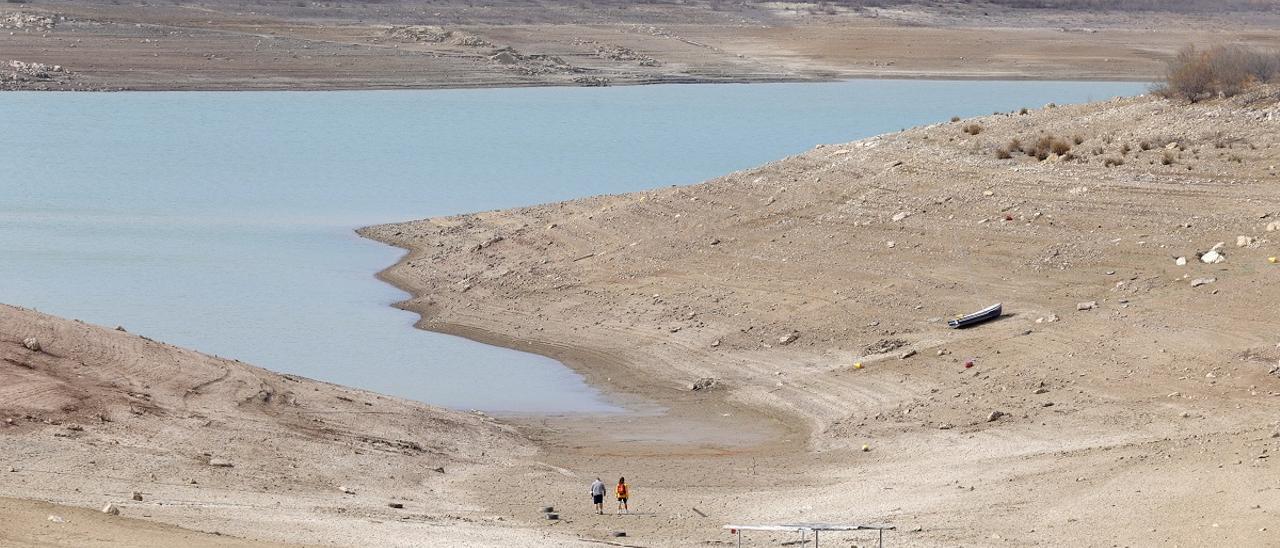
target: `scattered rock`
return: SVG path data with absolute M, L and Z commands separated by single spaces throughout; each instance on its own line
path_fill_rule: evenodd
M 892 216 L 891 221 L 896 222 L 901 221 L 910 216 L 911 216 L 911 212 L 900 212 Z
M 691 384 L 691 391 L 705 391 L 714 388 L 718 383 L 717 379 L 709 377 L 703 377 Z
M 1081 302 L 1077 304 L 1077 311 L 1084 311 L 1091 310 L 1097 308 L 1097 301 L 1088 301 L 1086 302 Z
M 387 504 L 390 508 L 397 509 L 401 509 L 405 508 L 403 503 L 395 502 L 391 502 Z
M 431 470 L 437 473 L 444 474 L 446 469 L 442 466 L 433 468 Z
M 355 490 L 347 486 L 343 485 L 338 487 L 338 490 L 345 494 L 347 494 L 351 495 L 355 494 Z
M 994 195 L 994 192 L 991 190 L 984 190 L 982 194 L 982 195 L 986 197 L 990 197 Z
M 1266 225 L 1265 229 L 1267 232 L 1271 232 L 1275 231 L 1280 230 L 1280 221 L 1272 221 Z
M 119 516 L 120 512 L 119 508 L 115 504 L 109 503 L 103 507 L 101 511 L 105 514 L 115 516 Z
M 47 519 L 49 522 L 58 523 L 65 523 L 65 519 L 60 516 L 54 515 L 49 515 Z
M 233 463 L 228 460 L 224 459 L 216 458 L 211 458 L 208 462 L 209 465 L 215 467 L 220 467 L 229 468 L 233 467 Z
M 1191 287 L 1197 287 L 1208 284 L 1216 282 L 1216 278 L 1210 277 L 1205 278 L 1197 278 L 1191 281 L 1190 284 Z
M 786 345 L 790 344 L 798 339 L 799 335 L 797 332 L 793 332 L 778 338 L 778 345 Z
M 1248 247 L 1254 245 L 1255 241 L 1253 237 L 1241 235 L 1237 237 L 1236 244 L 1237 247 Z
M 720 346 L 721 342 L 718 338 L 717 340 L 712 341 L 710 344 L 711 347 L 716 347 Z
M 611 536 L 617 538 L 622 537 L 626 537 L 627 533 L 624 531 L 614 531 L 610 533 Z
M 951 424 L 947 423 L 942 423 L 944 424 L 940 424 L 938 428 L 941 430 L 949 430 L 955 427 Z
M 906 345 L 907 341 L 900 339 L 882 339 L 863 348 L 863 353 L 867 355 L 886 353 L 891 352 Z
M 555 512 L 555 508 L 552 506 L 543 506 L 545 507 L 541 507 L 541 512 L 546 513 L 550 513 Z
M 709 245 L 714 246 L 721 244 L 721 240 L 717 238 L 712 238 L 709 243 Z
M 917 353 L 915 349 L 910 349 L 899 355 L 899 359 L 907 359 L 913 356 Z
M 132 493 L 132 497 L 131 497 L 133 501 L 139 501 L 139 502 L 144 500 L 143 495 L 141 492 L 135 491 L 133 492 Z
M 891 240 L 886 242 L 886 246 L 889 248 L 895 248 L 896 246 L 896 242 Z
M 123 332 L 127 332 L 127 330 L 121 325 L 117 325 L 115 328 L 116 331 Z
M 33 337 L 28 337 L 23 339 L 23 346 L 29 350 L 37 352 L 41 350 L 41 345 L 37 338 Z
M 1044 387 L 1040 387 L 1036 389 L 1035 389 L 1033 393 L 1037 395 L 1048 393 L 1050 391 L 1046 388 Z
M 547 513 L 543 515 L 545 515 L 545 519 L 550 520 L 558 520 L 560 519 L 558 513 Z
M 1200 259 L 1203 263 L 1210 264 L 1215 264 L 1223 262 L 1226 260 L 1226 256 L 1216 250 L 1211 250 L 1201 255 Z
M 993 422 L 998 420 L 1007 414 L 998 410 L 993 410 L 987 417 L 987 422 Z
M 1178 257 L 1175 261 L 1175 265 L 1180 266 L 1184 266 L 1188 263 L 1186 257 Z

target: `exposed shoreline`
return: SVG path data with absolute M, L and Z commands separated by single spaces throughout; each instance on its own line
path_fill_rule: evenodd
M 941 123 L 814 150 L 695 185 L 367 227 L 359 234 L 409 251 L 379 277 L 414 296 L 396 306 L 421 314 L 419 327 L 556 358 L 605 391 L 651 399 L 673 410 L 668 424 L 547 418 L 524 425 L 551 463 L 571 471 L 615 461 L 660 485 L 662 501 L 697 501 L 680 484 L 706 482 L 729 503 L 696 502 L 713 519 L 850 519 L 844 510 L 803 511 L 805 499 L 875 501 L 856 511 L 861 520 L 923 524 L 922 545 L 976 542 L 994 528 L 1003 537 L 1053 544 L 1077 537 L 1084 528 L 1139 539 L 1150 532 L 1132 523 L 1155 523 L 1167 542 L 1205 542 L 1214 535 L 1177 525 L 1203 519 L 1216 494 L 1248 481 L 1249 467 L 1196 479 L 1180 467 L 1147 466 L 1143 455 L 1164 455 L 1193 469 L 1215 462 L 1194 456 L 1195 440 L 1210 439 L 1239 451 L 1257 451 L 1274 424 L 1265 419 L 1280 390 L 1265 368 L 1195 360 L 1209 343 L 1216 353 L 1261 352 L 1257 337 L 1221 338 L 1258 321 L 1253 315 L 1215 316 L 1213 341 L 1168 338 L 1188 318 L 1181 274 L 1166 257 L 1235 234 L 1260 234 L 1255 214 L 1238 208 L 1273 194 L 1273 138 L 1255 120 L 1274 120 L 1271 102 L 1179 106 L 1147 96 Z M 691 421 L 719 421 L 709 431 L 752 431 L 765 416 L 783 427 L 743 445 L 730 437 L 699 444 L 699 457 L 652 434 Z M 990 151 L 1010 139 L 1039 135 L 1078 135 L 1075 158 L 999 160 Z M 1013 303 L 1008 318 L 977 330 L 949 331 L 925 316 L 985 306 L 990 299 Z M 708 523 L 698 520 L 641 531 L 660 543 L 708 541 Z M 1106 511 L 1131 496 L 1106 487 L 1132 483 L 1172 503 L 1148 510 Z M 1185 208 L 1214 199 L 1213 216 L 1171 234 L 1166 228 Z M 956 487 L 970 490 L 974 482 L 984 493 L 963 500 L 994 509 L 981 517 L 956 509 Z M 1252 284 L 1254 253 L 1235 251 L 1243 263 L 1216 274 Z M 741 474 L 744 460 L 767 462 L 770 489 Z M 1240 515 L 1247 525 L 1228 534 L 1236 542 L 1259 543 L 1258 519 Z M 1106 303 L 1103 313 L 1070 315 L 1077 300 Z M 690 391 L 689 383 L 705 375 L 720 383 L 708 393 Z M 1081 516 L 1065 526 L 1044 519 L 1044 512 Z M 1079 492 L 1077 496 L 1053 500 L 1027 493 Z M 1208 182 L 1225 174 L 1238 184 L 1227 188 Z M 1103 165 L 1111 155 L 1128 157 L 1122 168 Z M 763 501 L 749 494 L 767 488 L 778 500 Z M 1173 365 L 1186 362 L 1202 367 L 1190 376 Z M 972 373 L 958 364 L 972 355 L 980 365 Z M 809 482 L 841 477 L 830 490 Z M 1180 491 L 1188 481 L 1205 482 L 1191 494 Z M 981 124 L 981 134 L 960 131 L 965 124 Z M 717 470 L 734 470 L 732 476 L 707 480 Z M 623 441 L 599 435 L 619 428 Z

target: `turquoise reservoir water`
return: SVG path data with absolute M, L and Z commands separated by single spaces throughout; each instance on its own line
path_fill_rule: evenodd
M 397 260 L 400 251 L 356 237 L 351 230 L 363 225 L 691 183 L 800 152 L 820 143 L 836 143 L 961 116 L 1142 93 L 1144 85 L 1130 83 L 922 81 L 869 80 L 837 83 L 417 91 L 61 94 L 0 93 L 0 151 L 0 301 L 109 326 L 124 325 L 132 332 L 277 370 L 452 407 L 511 412 L 600 411 L 611 407 L 576 374 L 552 360 L 411 328 L 416 316 L 388 306 L 407 295 L 375 279 L 373 274 Z

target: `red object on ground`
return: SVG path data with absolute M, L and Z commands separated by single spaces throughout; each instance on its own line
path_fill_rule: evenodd
M 972 368 L 975 364 L 974 365 L 974 360 L 970 359 L 972 360 L 967 360 L 964 364 L 965 369 L 966 368 Z

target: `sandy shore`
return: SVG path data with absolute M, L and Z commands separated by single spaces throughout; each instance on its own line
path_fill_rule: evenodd
M 493 417 L 460 413 L 264 370 L 151 341 L 144 336 L 0 306 L 0 489 L 15 518 L 0 534 L 7 545 L 82 546 L 84 533 L 104 545 L 269 543 L 343 545 L 728 545 L 724 523 L 815 521 L 892 524 L 891 546 L 1061 545 L 1099 538 L 1118 544 L 1274 546 L 1280 501 L 1272 457 L 1280 447 L 1280 359 L 1267 289 L 1274 271 L 1280 93 L 1267 88 L 1240 98 L 1189 106 L 1143 97 L 946 122 L 809 152 L 693 186 L 372 227 L 360 233 L 410 251 L 382 276 L 415 296 L 402 305 L 423 315 L 421 327 L 557 357 L 630 410 L 605 416 Z M 632 482 L 632 514 L 596 516 L 585 490 L 595 476 L 611 482 L 621 474 Z M 948 330 L 943 318 L 1002 300 L 1005 319 L 970 330 Z M 1038 160 L 1031 149 L 1043 138 L 1067 147 Z M 830 540 L 862 545 L 873 537 L 853 532 Z M 1015 138 L 1030 151 L 998 155 Z M 754 543 L 782 542 L 791 536 L 757 534 Z M 556 506 L 562 519 L 545 520 L 541 507 Z M 1216 245 L 1225 262 L 1200 261 Z M 120 516 L 98 512 L 110 502 Z
M 361 234 L 410 250 L 383 278 L 416 295 L 402 306 L 424 315 L 419 326 L 555 356 L 634 407 L 646 402 L 671 411 L 603 419 L 572 417 L 521 421 L 544 453 L 521 482 L 523 497 L 493 497 L 490 506 L 514 513 L 536 501 L 574 501 L 593 475 L 631 477 L 641 516 L 574 517 L 563 529 L 598 539 L 619 526 L 644 546 L 728 542 L 720 524 L 743 521 L 887 522 L 900 526 L 893 545 L 1061 545 L 1095 537 L 1124 545 L 1164 544 L 1266 546 L 1280 541 L 1273 524 L 1280 507 L 1271 454 L 1280 448 L 1280 380 L 1265 287 L 1274 270 L 1269 225 L 1275 218 L 1280 108 L 1274 89 L 1231 101 L 1185 106 L 1147 97 L 983 117 L 829 146 L 699 185 L 373 227 Z M 973 330 L 949 331 L 942 319 L 1004 301 L 1005 319 Z M 1013 138 L 1030 148 L 1042 137 L 1065 142 L 1071 154 L 996 156 Z M 1197 258 L 1219 242 L 1228 261 L 1208 265 Z M 702 377 L 716 380 L 712 390 L 690 390 Z
M 0 499 L 7 520 L 0 530 L 0 544 L 7 546 L 124 546 L 189 544 L 198 546 L 265 545 L 419 546 L 423 544 L 523 546 L 539 542 L 572 543 L 571 539 L 516 527 L 507 518 L 482 510 L 471 491 L 471 477 L 496 478 L 513 463 L 530 461 L 538 450 L 511 428 L 483 416 L 466 414 L 265 370 L 151 341 L 143 336 L 57 318 L 19 308 L 0 306 L 0 465 L 0 494 L 20 500 Z M 108 503 L 117 506 L 118 517 L 100 513 Z
M 584 11 L 577 3 L 544 2 L 534 11 L 526 4 L 498 2 L 475 10 L 468 3 L 434 2 L 430 12 L 413 3 L 245 3 L 223 0 L 140 6 L 69 0 L 34 0 L 0 9 L 0 62 L 41 63 L 43 68 L 11 70 L 0 77 L 0 89 L 165 90 L 391 89 L 802 81 L 865 77 L 1102 80 L 1154 81 L 1163 71 L 1163 62 L 1184 45 L 1233 42 L 1276 47 L 1280 15 L 1267 11 L 1193 13 L 994 9 L 973 5 L 823 10 L 802 4 L 698 2 L 638 5 L 625 9 L 605 4 Z

